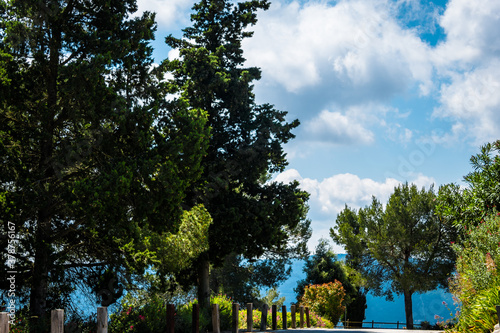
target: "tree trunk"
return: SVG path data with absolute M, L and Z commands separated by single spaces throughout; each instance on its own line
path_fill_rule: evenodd
M 405 312 L 407 329 L 413 329 L 413 322 L 412 303 L 412 292 L 406 290 L 405 289 L 404 294 Z
M 206 310 L 210 308 L 210 285 L 209 283 L 210 263 L 207 255 L 203 255 L 199 265 L 198 276 L 198 301 L 201 309 Z
M 36 233 L 35 258 L 33 270 L 30 298 L 30 310 L 31 320 L 30 331 L 31 333 L 46 331 L 45 325 L 46 305 L 48 282 L 48 278 L 50 249 L 47 244 L 47 239 L 48 235 L 47 230 L 50 226 L 50 219 L 40 215 L 40 216 Z

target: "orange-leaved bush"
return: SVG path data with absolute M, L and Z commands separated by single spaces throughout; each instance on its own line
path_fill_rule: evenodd
M 301 304 L 310 308 L 314 312 L 330 320 L 335 325 L 337 324 L 345 309 L 345 291 L 342 285 L 339 281 L 335 280 L 336 281 L 323 284 L 309 285 L 305 287 L 304 294 L 301 299 Z

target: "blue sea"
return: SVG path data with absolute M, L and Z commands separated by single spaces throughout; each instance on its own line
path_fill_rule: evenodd
M 437 320 L 436 317 L 439 317 L 439 321 L 447 320 L 452 318 L 457 310 L 453 302 L 452 295 L 444 290 L 439 289 L 421 294 L 414 294 L 412 298 L 414 323 L 417 324 L 423 321 L 427 321 L 431 324 L 435 324 Z M 403 296 L 395 296 L 393 302 L 388 301 L 383 297 L 376 297 L 369 293 L 367 296 L 367 308 L 365 314 L 365 322 L 380 322 L 403 323 L 407 320 L 405 318 L 404 301 Z M 292 267 L 292 272 L 291 277 L 279 286 L 280 297 L 286 296 L 285 305 L 289 308 L 292 303 L 296 302 L 296 296 L 293 290 L 297 285 L 298 281 L 304 279 L 306 275 L 303 271 L 305 261 L 299 260 L 294 260 Z M 337 259 L 341 260 L 345 255 L 340 254 Z M 383 325 L 383 328 L 394 328 L 391 326 Z

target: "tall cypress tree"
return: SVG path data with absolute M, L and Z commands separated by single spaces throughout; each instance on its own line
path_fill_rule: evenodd
M 209 293 L 209 263 L 220 264 L 224 258 L 232 252 L 243 255 L 246 259 L 266 257 L 277 262 L 307 253 L 306 242 L 310 234 L 309 223 L 305 218 L 307 210 L 306 203 L 309 195 L 298 188 L 298 183 L 288 184 L 268 183 L 266 176 L 272 173 L 282 171 L 287 164 L 282 146 L 295 136 L 290 132 L 299 125 L 299 121 L 286 122 L 286 112 L 277 110 L 270 104 L 256 105 L 252 82 L 261 78 L 261 72 L 257 67 L 245 67 L 241 41 L 253 35 L 246 28 L 257 23 L 255 11 L 269 8 L 269 2 L 255 0 L 235 3 L 225 0 L 202 0 L 193 7 L 192 26 L 185 29 L 183 39 L 167 37 L 167 45 L 180 50 L 180 59 L 170 60 L 164 64 L 173 72 L 175 84 L 181 88 L 179 92 L 193 107 L 207 110 L 211 133 L 208 151 L 202 162 L 204 173 L 190 195 L 192 203 L 203 203 L 214 219 L 209 231 L 209 250 L 199 257 L 197 276 L 190 276 L 198 281 L 200 302 L 207 304 Z
M 0 22 L 2 58 L 0 96 L 0 180 L 2 248 L 8 244 L 4 232 L 15 226 L 17 251 L 9 256 L 11 266 L 1 272 L 16 270 L 17 293 L 28 290 L 30 310 L 33 318 L 42 318 L 46 310 L 61 305 L 61 295 L 71 292 L 70 270 L 76 268 L 98 267 L 102 271 L 124 270 L 139 273 L 152 263 L 164 267 L 169 254 L 158 252 L 172 240 L 191 248 L 176 247 L 178 261 L 199 253 L 193 242 L 187 244 L 174 237 L 182 222 L 191 229 L 188 238 L 201 236 L 196 232 L 207 228 L 210 219 L 204 208 L 196 207 L 189 214 L 181 209 L 186 190 L 201 174 L 200 162 L 207 146 L 208 132 L 206 113 L 198 109 L 189 107 L 184 101 L 166 102 L 170 87 L 163 81 L 164 73 L 153 65 L 149 43 L 155 30 L 154 16 L 150 12 L 135 18 L 129 17 L 137 8 L 134 0 L 82 1 L 41 0 L 37 1 L 14 0 L 1 3 Z M 38 322 L 32 329 L 42 329 Z

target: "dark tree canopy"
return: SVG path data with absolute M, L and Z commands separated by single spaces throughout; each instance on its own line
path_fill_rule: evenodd
M 272 258 L 290 258 L 307 253 L 306 241 L 310 234 L 309 223 L 305 218 L 307 210 L 306 203 L 309 196 L 298 188 L 298 183 L 282 184 L 267 182 L 267 175 L 284 169 L 286 162 L 283 145 L 295 136 L 290 131 L 299 125 L 298 121 L 286 122 L 286 112 L 277 110 L 269 104 L 258 105 L 255 101 L 252 82 L 260 78 L 260 69 L 253 67 L 245 68 L 241 41 L 253 34 L 246 29 L 256 23 L 256 10 L 267 9 L 270 4 L 266 1 L 248 1 L 235 3 L 225 0 L 204 0 L 193 6 L 192 27 L 185 29 L 183 39 L 167 37 L 167 45 L 180 50 L 180 59 L 167 61 L 163 64 L 172 71 L 181 96 L 194 107 L 206 110 L 211 131 L 208 151 L 202 162 L 203 174 L 200 181 L 193 187 L 190 198 L 192 204 L 203 203 L 214 220 L 209 231 L 210 248 L 200 259 L 198 281 L 206 281 L 200 285 L 200 298 L 202 302 L 208 297 L 208 263 L 221 264 L 224 258 L 231 253 L 241 254 L 246 258 L 259 258 L 266 255 Z
M 164 71 L 153 66 L 150 43 L 155 29 L 154 15 L 145 12 L 141 17 L 129 18 L 137 8 L 134 0 L 84 1 L 39 1 L 14 0 L 0 3 L 0 165 L 1 244 L 4 249 L 7 241 L 5 230 L 11 225 L 15 225 L 18 240 L 15 261 L 19 291 L 28 291 L 31 314 L 40 316 L 48 309 L 61 305 L 63 296 L 71 292 L 71 272 L 82 272 L 86 268 L 95 267 L 112 277 L 118 270 L 138 274 L 151 265 L 179 269 L 186 266 L 189 255 L 195 256 L 204 246 L 199 232 L 208 227 L 211 218 L 201 205 L 187 211 L 182 208 L 186 191 L 201 174 L 201 158 L 205 155 L 209 133 L 206 113 L 180 100 L 167 103 L 167 96 L 173 89 L 163 81 Z M 170 243 L 184 246 L 175 247 L 174 260 L 159 249 L 167 250 Z M 175 234 L 180 228 L 186 233 L 180 238 Z M 201 246 L 194 247 L 193 237 L 199 239 Z
M 411 296 L 417 292 L 424 292 L 447 286 L 447 280 L 454 267 L 454 255 L 449 243 L 455 239 L 455 233 L 452 227 L 439 218 L 435 213 L 435 195 L 433 188 L 418 190 L 416 186 L 407 183 L 396 187 L 385 208 L 375 197 L 370 206 L 361 209 L 357 212 L 347 207 L 339 214 L 336 227 L 331 229 L 331 235 L 335 242 L 344 245 L 352 260 L 357 264 L 357 268 L 367 280 L 367 287 L 376 295 L 384 295 L 391 300 L 393 293 L 404 295 L 407 327 L 413 327 Z

